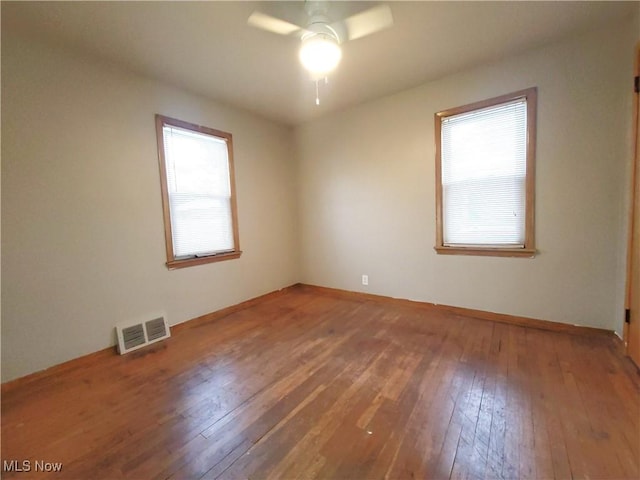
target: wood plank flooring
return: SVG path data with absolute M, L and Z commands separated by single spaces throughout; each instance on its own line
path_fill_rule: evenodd
M 30 378 L 2 386 L 2 478 L 131 479 L 341 479 L 484 478 L 496 479 L 589 478 L 640 478 L 640 376 L 614 339 L 602 336 L 573 335 L 480 320 L 407 303 L 341 297 L 301 286 L 211 321 L 192 321 L 174 330 L 174 336 L 164 343 L 124 356 L 100 354 Z M 61 472 L 36 472 L 36 462 L 62 462 Z M 7 471 L 12 459 L 31 468 L 28 472 Z

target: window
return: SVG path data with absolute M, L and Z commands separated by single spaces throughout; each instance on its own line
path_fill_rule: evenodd
M 535 254 L 534 237 L 534 173 L 536 106 L 536 87 L 442 112 L 435 113 L 436 153 L 436 252 L 443 254 L 457 254 L 531 257 Z
M 156 124 L 164 215 L 167 264 L 168 268 L 178 268 L 240 257 L 234 181 L 232 135 L 227 133 L 162 116 L 156 114 Z

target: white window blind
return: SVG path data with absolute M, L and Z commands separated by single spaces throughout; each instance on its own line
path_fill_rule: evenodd
M 478 246 L 525 247 L 525 218 L 527 142 L 527 104 L 524 98 L 511 102 L 446 117 L 441 120 L 441 159 L 443 226 L 443 242 L 445 246 Z
M 175 259 L 210 255 L 234 250 L 234 244 L 228 147 L 225 139 L 168 125 L 163 125 L 163 135 L 172 238 Z

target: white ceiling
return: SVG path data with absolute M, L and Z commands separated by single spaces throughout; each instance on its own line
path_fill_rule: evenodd
M 468 67 L 492 61 L 632 15 L 640 9 L 640 2 L 390 2 L 395 22 L 392 28 L 343 45 L 343 60 L 321 96 L 321 106 L 314 105 L 315 87 L 297 61 L 298 38 L 276 35 L 250 27 L 245 20 L 256 10 L 304 23 L 303 2 L 11 2 L 2 1 L 2 29 L 30 35 L 114 62 L 134 71 L 166 81 L 188 90 L 289 125 L 295 125 L 324 114 L 405 89 Z M 336 20 L 373 6 L 376 2 L 331 2 L 329 16 Z

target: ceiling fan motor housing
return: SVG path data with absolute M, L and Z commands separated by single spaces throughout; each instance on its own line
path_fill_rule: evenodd
M 330 21 L 327 15 L 328 9 L 328 2 L 324 1 L 307 1 L 305 4 L 305 9 L 310 18 L 302 38 L 303 42 L 307 38 L 317 35 L 324 35 L 341 44 L 341 40 L 335 29 L 330 26 Z

